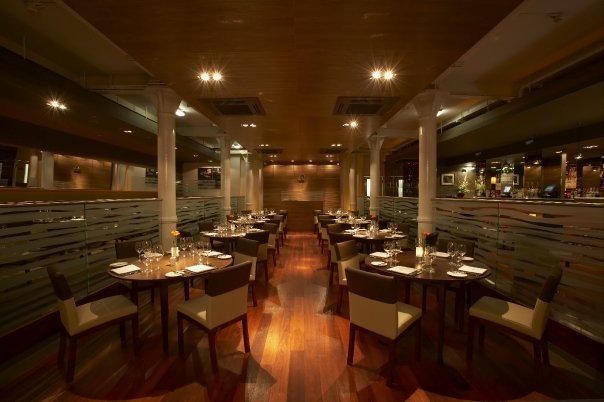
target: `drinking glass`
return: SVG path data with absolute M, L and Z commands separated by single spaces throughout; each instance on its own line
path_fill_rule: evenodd
M 161 244 L 157 244 L 159 245 L 155 245 L 153 249 L 154 255 L 153 253 L 155 263 L 156 265 L 156 270 L 159 270 L 160 267 L 159 262 L 162 258 L 164 254 L 164 252 L 163 248 Z
M 466 245 L 462 243 L 459 243 L 457 247 L 458 259 L 458 264 L 459 266 L 463 265 L 463 258 L 465 255 L 467 251 L 466 249 Z
M 138 254 L 138 257 L 139 261 L 142 261 L 142 253 L 144 249 L 144 246 L 143 241 L 138 241 L 136 242 L 135 243 L 135 249 Z
M 450 258 L 449 265 L 455 265 L 456 244 L 455 242 L 451 240 L 452 241 L 448 241 L 447 246 L 447 254 L 448 252 Z
M 435 257 L 434 252 L 435 254 L 436 248 L 432 246 L 426 246 L 425 248 L 424 261 L 427 273 L 434 273 L 435 271 L 433 264 Z

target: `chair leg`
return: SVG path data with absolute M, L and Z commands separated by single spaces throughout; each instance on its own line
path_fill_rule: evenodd
M 544 366 L 548 366 L 550 365 L 549 352 L 548 344 L 547 340 L 546 340 L 542 338 L 541 341 L 542 361 Z
M 330 271 L 329 278 L 329 286 L 331 286 L 333 284 L 334 270 L 335 272 L 334 265 L 335 264 L 330 263 L 329 267 Z
M 347 362 L 348 366 L 353 364 L 354 350 L 355 337 L 356 333 L 354 324 L 350 324 L 349 337 L 349 342 L 348 353 Z
M 257 301 L 255 291 L 255 282 L 250 282 L 249 287 L 251 292 L 253 305 L 255 307 L 257 307 Z
M 466 344 L 466 358 L 468 361 L 472 360 L 473 354 L 473 348 L 474 336 L 475 326 L 476 324 L 474 320 L 473 320 L 471 316 L 468 321 L 467 346 Z
M 120 339 L 122 343 L 125 343 L 126 339 L 126 331 L 125 324 L 124 322 L 120 322 L 119 326 L 120 328 Z
M 64 329 L 62 327 L 60 331 L 59 349 L 57 361 L 58 366 L 61 368 L 64 366 L 64 360 L 66 348 L 67 336 Z
M 392 386 L 394 381 L 395 367 L 396 353 L 396 348 L 397 344 L 394 340 L 390 342 L 389 349 L 388 372 L 388 377 L 387 384 L 388 386 Z
M 420 319 L 416 322 L 415 347 L 415 357 L 418 361 L 421 357 L 421 344 L 422 336 L 421 323 L 421 319 Z
M 138 341 L 139 335 L 138 330 L 139 332 L 138 323 L 138 315 L 132 319 L 132 332 L 133 344 L 134 354 L 137 355 L 139 346 Z
M 481 323 L 479 323 L 478 339 L 480 349 L 482 350 L 484 346 L 484 340 L 485 326 Z
M 344 291 L 344 286 L 340 285 L 339 288 L 338 303 L 337 301 L 336 312 L 339 313 L 340 313 L 343 297 Z
M 213 372 L 218 372 L 218 368 L 216 350 L 215 338 L 216 334 L 216 330 L 214 329 L 209 331 L 208 336 L 210 355 L 211 364 Z
M 422 284 L 422 312 L 425 313 L 426 309 L 427 290 L 427 286 L 428 285 Z
M 184 334 L 183 323 L 183 319 L 180 314 L 177 314 L 177 326 L 178 344 L 178 348 L 180 355 L 184 355 Z
M 244 343 L 244 349 L 246 353 L 249 353 L 251 349 L 250 348 L 249 338 L 248 327 L 247 315 L 245 315 L 242 319 L 242 328 Z
M 74 376 L 76 356 L 77 344 L 76 338 L 70 337 L 68 344 L 68 358 L 67 362 L 66 381 L 69 383 L 73 381 Z

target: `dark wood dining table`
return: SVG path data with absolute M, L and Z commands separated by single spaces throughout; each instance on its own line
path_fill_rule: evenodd
M 140 261 L 136 259 L 125 259 L 119 260 L 140 267 L 142 270 L 126 275 L 121 275 L 114 272 L 114 267 L 110 267 L 107 272 L 111 276 L 117 279 L 131 282 L 134 298 L 138 293 L 138 287 L 142 284 L 151 284 L 159 288 L 160 296 L 161 328 L 163 349 L 166 354 L 169 350 L 168 339 L 168 323 L 169 319 L 168 300 L 168 289 L 169 285 L 177 283 L 184 283 L 185 300 L 189 299 L 189 283 L 191 279 L 207 276 L 211 271 L 205 271 L 197 273 L 186 271 L 186 268 L 198 264 L 197 258 L 189 257 L 180 258 L 174 262 L 170 262 L 170 255 L 165 255 L 156 263 L 154 262 L 147 267 Z M 233 260 L 232 258 L 224 259 L 217 257 L 203 257 L 203 263 L 214 267 L 218 269 L 230 266 Z M 165 276 L 176 271 L 183 273 L 176 276 Z
M 432 265 L 434 272 L 430 273 L 426 268 L 416 261 L 415 251 L 406 251 L 397 255 L 395 260 L 390 265 L 378 267 L 371 263 L 375 261 L 383 261 L 383 259 L 377 258 L 370 256 L 366 257 L 365 262 L 366 267 L 372 271 L 397 277 L 404 285 L 406 289 L 405 296 L 405 302 L 409 304 L 410 298 L 410 286 L 411 282 L 417 282 L 423 285 L 431 286 L 436 288 L 438 293 L 437 300 L 437 311 L 438 317 L 437 324 L 437 361 L 441 364 L 443 361 L 446 296 L 446 289 L 448 285 L 458 283 L 465 284 L 483 279 L 490 275 L 491 270 L 483 264 L 476 261 L 465 261 L 464 264 L 474 267 L 487 269 L 483 274 L 475 274 L 467 273 L 467 276 L 461 277 L 450 276 L 447 272 L 457 270 L 454 266 L 450 265 L 450 258 L 436 257 Z M 417 270 L 410 274 L 405 274 L 389 270 L 391 266 L 400 266 L 414 268 Z

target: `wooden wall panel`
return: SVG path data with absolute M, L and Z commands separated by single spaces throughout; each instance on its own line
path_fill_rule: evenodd
M 313 209 L 320 209 L 324 210 L 340 208 L 340 167 L 336 165 L 286 165 L 273 165 L 263 168 L 264 182 L 264 208 L 289 209 L 288 226 L 290 231 L 301 231 L 312 230 L 313 224 Z

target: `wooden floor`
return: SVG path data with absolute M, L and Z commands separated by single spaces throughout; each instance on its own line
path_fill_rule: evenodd
M 177 356 L 175 305 L 183 299 L 182 287 L 174 286 L 170 292 L 170 354 L 163 354 L 159 329 L 159 303 L 150 304 L 148 294 L 142 296 L 140 313 L 141 347 L 139 355 L 135 357 L 130 344 L 120 345 L 118 328 L 109 329 L 97 336 L 93 335 L 82 342 L 79 349 L 74 384 L 67 386 L 56 364 L 58 335 L 0 367 L 0 401 L 90 401 L 94 400 L 171 401 L 408 401 L 597 399 L 604 398 L 603 376 L 554 347 L 550 348 L 552 364 L 540 377 L 534 374 L 530 345 L 487 330 L 484 352 L 477 352 L 470 367 L 464 360 L 465 334 L 455 329 L 451 323 L 452 303 L 447 306 L 447 330 L 443 365 L 436 364 L 434 339 L 436 334 L 435 302 L 430 294 L 428 310 L 423 319 L 422 359 L 416 362 L 412 357 L 413 333 L 399 343 L 395 387 L 387 387 L 384 379 L 387 348 L 369 335 L 358 334 L 353 367 L 346 365 L 348 335 L 347 302 L 343 306 L 343 314 L 336 316 L 337 284 L 329 288 L 325 254 L 321 256 L 312 233 L 290 233 L 275 267 L 270 267 L 271 276 L 267 285 L 261 277 L 258 283 L 259 305 L 248 309 L 250 328 L 251 354 L 244 355 L 240 326 L 236 325 L 219 332 L 217 343 L 220 370 L 217 375 L 211 375 L 207 339 L 202 332 L 191 327 L 185 331 L 185 358 Z M 419 305 L 419 291 L 412 289 L 412 304 Z M 194 290 L 193 297 L 202 294 L 201 290 Z

